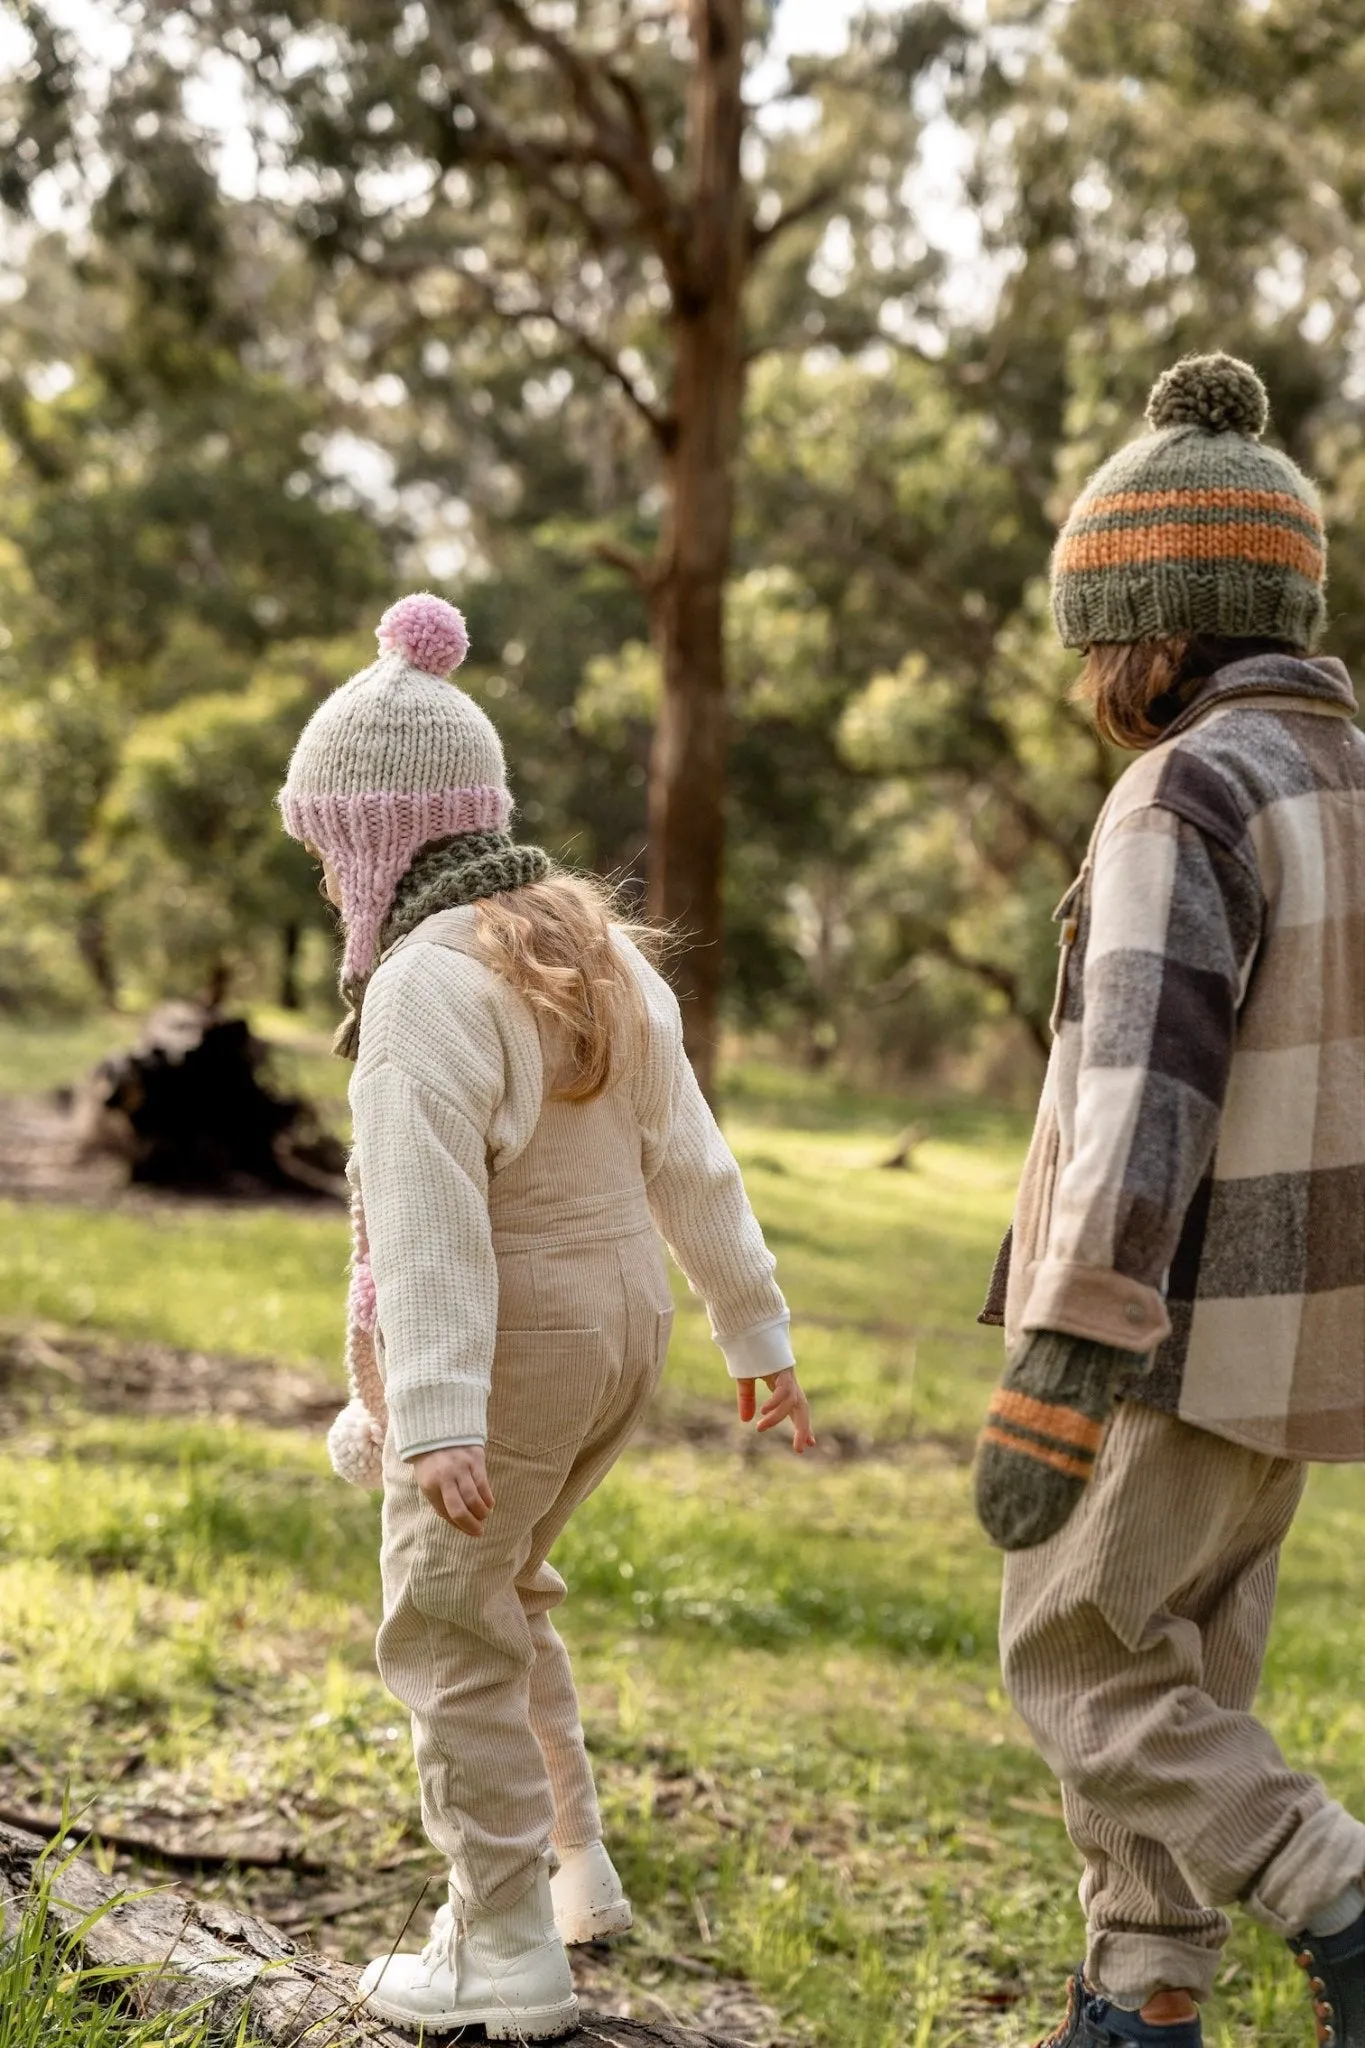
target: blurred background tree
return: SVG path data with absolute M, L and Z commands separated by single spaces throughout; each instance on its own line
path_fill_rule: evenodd
M 0 804 L 0 1003 L 137 1000 L 190 979 L 311 1002 L 326 970 L 308 863 L 277 836 L 270 805 L 296 724 L 318 692 L 362 658 L 371 619 L 396 583 L 432 582 L 466 606 L 475 644 L 467 680 L 505 729 L 525 827 L 574 859 L 633 877 L 699 940 L 680 970 L 704 1073 L 718 998 L 734 1024 L 778 1034 L 805 1057 L 920 1071 L 937 1063 L 1026 1089 L 1047 1033 L 1053 904 L 1070 878 L 1116 762 L 1066 699 L 1073 665 L 1051 639 L 1044 581 L 1051 533 L 1085 470 L 1134 430 L 1155 372 L 1187 349 L 1226 347 L 1262 368 L 1280 440 L 1323 480 L 1332 535 L 1332 647 L 1354 659 L 1360 609 L 1361 9 L 1270 0 L 880 7 L 852 16 L 833 55 L 783 56 L 782 8 L 733 0 L 352 4 L 317 11 L 208 0 L 184 10 L 100 0 L 122 61 L 106 63 L 30 6 L 0 98 L 0 196 L 8 210 L 0 352 L 0 721 L 10 773 Z

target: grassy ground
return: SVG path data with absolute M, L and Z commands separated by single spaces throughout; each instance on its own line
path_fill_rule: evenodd
M 997 1564 L 970 1519 L 967 1453 L 998 1362 L 995 1339 L 971 1322 L 1010 1199 L 1023 1137 L 1020 1121 L 959 1107 L 919 1110 L 756 1068 L 736 1074 L 726 1119 L 795 1308 L 803 1368 L 830 1453 L 806 1467 L 771 1445 L 744 1451 L 723 1422 L 727 1393 L 700 1314 L 685 1298 L 671 1374 L 651 1433 L 575 1520 L 557 1556 L 573 1591 L 565 1612 L 614 1848 L 634 1893 L 641 1925 L 598 1986 L 623 2001 L 839 2048 L 1029 2040 L 1056 2017 L 1063 1975 L 1081 1947 L 1072 1865 L 1053 1786 L 1001 1696 L 993 1651 Z M 276 1872 L 214 1880 L 357 1956 L 399 1925 L 434 1868 L 417 1832 L 406 1729 L 373 1674 L 376 1506 L 329 1478 L 319 1442 L 301 1432 L 89 1413 L 68 1399 L 0 1453 L 0 1744 L 8 1784 L 32 1802 L 99 1795 L 102 1816 L 288 1842 L 327 1871 L 307 1881 Z M 0 1316 L 279 1360 L 335 1376 L 345 1232 L 341 1218 L 287 1209 L 104 1211 L 10 1205 L 0 1217 Z M 1292 1542 L 1264 1705 L 1275 1730 L 1346 1799 L 1365 1804 L 1365 1644 L 1342 1620 L 1358 1611 L 1365 1514 L 1352 1473 L 1320 1473 Z M 1298 1981 L 1273 1940 L 1240 1926 L 1208 2022 L 1213 2042 L 1306 2042 Z M 882 1171 L 892 1134 L 913 1117 L 926 1131 L 910 1172 Z M 315 1070 L 306 1043 L 293 1052 L 297 1074 Z

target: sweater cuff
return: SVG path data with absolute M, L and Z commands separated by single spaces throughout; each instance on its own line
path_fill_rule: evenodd
M 466 1441 L 483 1442 L 486 1432 L 487 1383 L 480 1381 L 450 1379 L 413 1386 L 395 1386 L 391 1379 L 385 1391 L 391 1426 L 400 1459 L 406 1460 L 426 1449 Z
M 795 1366 L 795 1358 L 789 1337 L 790 1314 L 785 1312 L 736 1335 L 715 1338 L 723 1353 L 729 1375 L 736 1380 L 765 1378 Z
M 484 1447 L 485 1438 L 473 1436 L 414 1445 L 403 1452 L 402 1457 L 405 1462 L 410 1462 L 419 1456 L 440 1450 L 464 1447 Z
M 1155 1288 L 1109 1269 L 1091 1268 L 1055 1259 L 1044 1259 L 1034 1273 L 1019 1327 L 1028 1332 L 1044 1330 L 1087 1339 L 1135 1354 L 1151 1353 L 1170 1334 L 1172 1325 L 1162 1296 Z

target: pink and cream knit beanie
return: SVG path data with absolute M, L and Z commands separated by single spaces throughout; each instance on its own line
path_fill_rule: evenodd
M 287 830 L 325 855 L 339 879 L 346 938 L 342 980 L 368 978 L 395 887 L 421 849 L 433 840 L 464 833 L 505 831 L 512 808 L 501 741 L 490 719 L 467 694 L 445 679 L 464 660 L 469 644 L 464 618 L 454 606 L 429 592 L 406 595 L 386 611 L 377 628 L 380 657 L 330 695 L 307 723 L 295 747 L 279 802 Z

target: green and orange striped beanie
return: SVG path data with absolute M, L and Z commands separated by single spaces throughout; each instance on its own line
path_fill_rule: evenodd
M 1324 623 L 1325 541 L 1318 493 L 1287 455 L 1260 443 L 1269 416 L 1266 391 L 1253 367 L 1225 354 L 1187 357 L 1164 373 L 1151 392 L 1146 417 L 1151 431 L 1128 445 L 1096 471 L 1079 495 L 1060 533 L 1052 560 L 1051 591 L 1054 618 L 1064 645 L 1075 647 L 1163 638 L 1184 632 L 1281 640 L 1304 650 L 1313 645 Z

